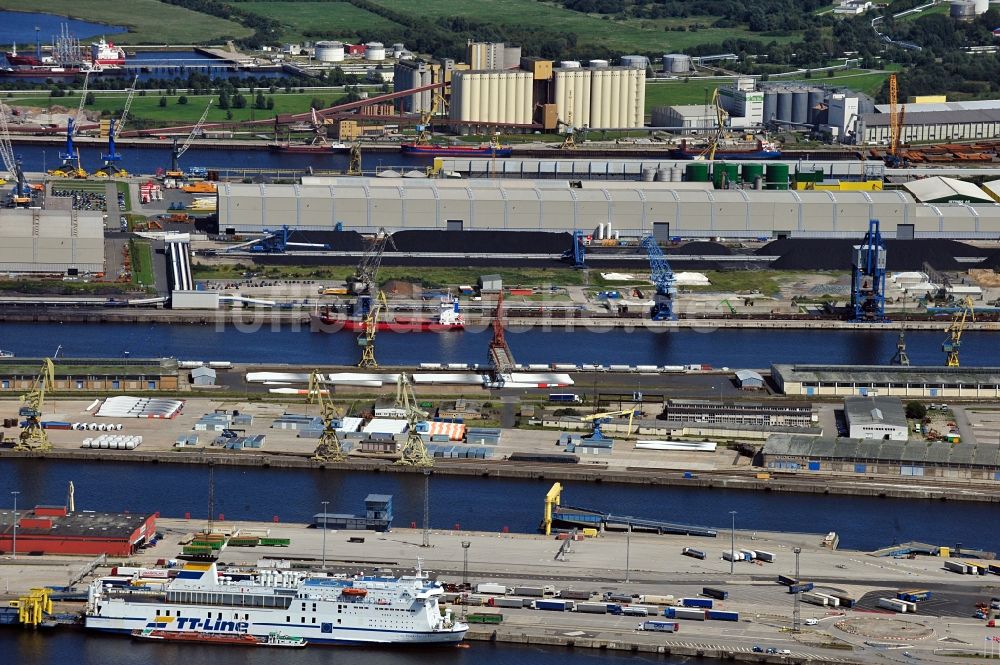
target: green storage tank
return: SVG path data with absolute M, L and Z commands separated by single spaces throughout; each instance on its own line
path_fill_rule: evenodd
M 722 162 L 714 164 L 713 175 L 713 183 L 716 189 L 723 189 L 723 178 L 725 177 L 726 182 L 731 185 L 735 184 L 739 182 L 739 165 L 735 163 L 729 163 Z
M 752 186 L 756 177 L 760 176 L 763 182 L 764 179 L 764 168 L 762 164 L 756 163 L 747 163 L 742 165 L 742 182 Z
M 788 164 L 776 163 L 774 164 L 768 164 L 766 170 L 766 189 L 775 190 L 787 190 L 789 186 L 789 168 Z
M 817 183 L 822 182 L 825 178 L 823 170 L 819 169 L 820 170 L 807 171 L 803 171 L 796 173 L 796 182 L 806 182 Z
M 690 182 L 709 182 L 709 163 L 702 161 L 697 161 L 686 164 L 686 180 Z

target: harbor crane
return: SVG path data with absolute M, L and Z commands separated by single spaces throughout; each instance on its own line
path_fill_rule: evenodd
M 851 323 L 886 323 L 888 319 L 885 314 L 886 255 L 886 247 L 880 232 L 879 220 L 871 219 L 863 244 L 852 246 L 852 284 Z
M 581 417 L 583 420 L 591 422 L 592 426 L 592 431 L 590 436 L 585 439 L 589 441 L 609 442 L 613 440 L 611 437 L 607 437 L 601 429 L 601 425 L 610 422 L 613 418 L 625 416 L 627 415 L 629 419 L 625 437 L 631 436 L 633 421 L 637 408 L 634 408 L 608 412 L 597 413 Z
M 411 379 L 404 371 L 397 376 L 397 383 L 396 402 L 404 411 L 408 426 L 407 439 L 402 448 L 400 458 L 396 464 L 407 466 L 426 467 L 434 466 L 433 458 L 429 455 L 423 438 L 417 428 L 418 424 L 426 419 L 428 413 L 419 408 L 414 394 Z
M 171 166 L 170 173 L 174 175 L 183 174 L 179 169 L 179 160 L 190 147 L 195 137 L 201 134 L 208 114 L 211 108 L 213 100 L 210 99 L 206 108 L 198 121 L 187 136 L 183 144 L 179 148 L 176 137 L 173 141 L 171 152 Z
M 74 145 L 74 138 L 83 119 L 83 111 L 89 87 L 89 70 L 85 75 L 84 83 L 80 96 L 80 101 L 75 116 L 67 120 L 65 151 L 58 154 L 63 161 L 61 165 L 49 173 L 58 177 L 70 177 L 82 179 L 87 177 L 87 172 L 81 167 L 80 162 L 79 150 Z
M 323 425 L 323 429 L 312 459 L 316 461 L 327 462 L 343 462 L 346 458 L 336 427 L 339 418 L 330 396 L 330 392 L 326 387 L 321 375 L 317 369 L 310 374 L 308 389 L 308 400 L 319 405 Z
M 361 142 L 358 141 L 350 145 L 349 160 L 347 171 L 347 175 L 362 176 L 361 146 Z
M 377 278 L 386 246 L 391 245 L 393 249 L 397 249 L 391 236 L 384 228 L 380 228 L 378 232 L 371 238 L 358 266 L 357 272 L 355 276 L 348 278 L 349 287 L 353 293 L 357 294 L 354 315 L 363 318 L 368 315 L 378 291 L 378 285 Z
M 655 238 L 651 234 L 643 237 L 640 244 L 645 250 L 649 260 L 651 272 L 651 278 L 656 290 L 654 298 L 654 303 L 651 309 L 651 319 L 657 321 L 676 320 L 675 303 L 677 295 L 676 279 L 667 259 Z
M 889 104 L 890 110 L 889 119 L 890 137 L 889 152 L 885 160 L 888 166 L 896 168 L 906 166 L 906 162 L 899 153 L 902 140 L 902 131 L 905 121 L 905 105 L 901 107 L 898 102 L 898 86 L 897 77 L 894 72 L 889 78 Z
M 503 292 L 498 297 L 493 324 L 493 334 L 489 346 L 489 359 L 494 371 L 496 381 L 501 384 L 505 377 L 509 377 L 515 368 L 515 361 L 504 334 Z
M 699 156 L 709 161 L 713 161 L 719 145 L 725 140 L 725 127 L 728 114 L 722 106 L 718 88 L 713 91 L 712 102 L 716 116 L 716 131 L 705 150 Z
M 127 119 L 136 91 L 139 76 L 137 74 L 129 90 L 121 116 L 116 120 L 112 118 L 109 125 L 107 154 L 100 155 L 105 165 L 94 174 L 103 177 L 128 177 L 128 172 L 116 165 L 122 158 L 121 154 L 117 152 L 116 141 Z
M 384 293 L 379 290 L 375 299 L 375 303 L 370 309 L 363 321 L 364 329 L 357 339 L 358 344 L 362 349 L 362 355 L 357 367 L 364 368 L 377 368 L 378 364 L 375 355 L 375 341 L 379 322 L 379 318 L 383 311 L 389 308 Z
M 952 322 L 947 329 L 949 337 L 942 345 L 942 350 L 946 353 L 947 357 L 946 365 L 949 367 L 960 367 L 959 355 L 961 340 L 967 321 L 975 321 L 974 303 L 971 297 L 967 296 L 962 303 L 960 309 L 954 314 Z
M 54 388 L 55 382 L 53 361 L 47 357 L 42 363 L 40 370 L 35 378 L 29 391 L 21 397 L 22 405 L 19 410 L 18 415 L 22 418 L 19 438 L 13 449 L 17 450 L 33 450 L 43 452 L 51 450 L 52 446 L 48 438 L 46 430 L 41 426 L 41 419 L 46 393 Z
M 245 250 L 254 253 L 282 254 L 289 248 L 313 249 L 318 250 L 330 250 L 329 244 L 315 243 L 289 242 L 290 230 L 289 225 L 283 225 L 280 229 L 274 230 L 263 229 L 264 236 L 260 238 L 233 245 L 226 248 L 225 252 L 235 252 Z
M 433 135 L 432 128 L 432 123 L 433 119 L 437 114 L 440 107 L 447 111 L 447 101 L 439 92 L 435 91 L 432 98 L 432 102 L 429 108 L 421 112 L 420 117 L 420 121 L 416 128 L 418 135 L 416 141 L 416 145 L 428 145 Z
M 6 169 L 15 183 L 13 193 L 10 201 L 14 207 L 25 207 L 31 203 L 31 197 L 29 193 L 20 159 L 15 157 L 12 147 L 7 119 L 8 108 L 0 101 L 0 156 Z

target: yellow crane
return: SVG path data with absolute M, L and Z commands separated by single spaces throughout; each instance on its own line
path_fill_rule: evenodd
M 348 169 L 347 170 L 347 175 L 353 175 L 358 176 L 362 175 L 361 148 L 361 144 L 359 140 L 351 145 L 350 149 Z
M 431 106 L 420 114 L 420 124 L 417 126 L 418 134 L 416 141 L 416 145 L 424 145 L 429 144 L 433 134 L 431 124 L 434 117 L 438 112 L 439 108 L 443 108 L 447 111 L 447 101 L 440 93 L 435 92 L 433 96 Z
M 555 482 L 545 496 L 545 501 L 542 528 L 546 536 L 551 535 L 552 519 L 554 510 L 560 505 L 562 487 L 560 482 Z
M 31 450 L 46 451 L 51 450 L 52 446 L 48 439 L 46 431 L 41 426 L 42 409 L 47 391 L 54 389 L 54 365 L 51 359 L 45 358 L 39 372 L 33 382 L 30 391 L 21 397 L 22 405 L 19 410 L 19 416 L 23 418 L 21 431 L 17 442 L 14 450 Z
M 716 118 L 716 132 L 710 141 L 705 151 L 700 155 L 704 157 L 709 161 L 714 160 L 716 152 L 720 144 L 725 138 L 725 125 L 728 114 L 722 106 L 718 88 L 713 92 L 712 103 L 714 107 Z
M 313 457 L 315 461 L 330 462 L 342 462 L 347 458 L 335 427 L 338 414 L 330 396 L 330 392 L 317 369 L 310 374 L 308 390 L 308 401 L 319 404 L 321 417 L 323 422 L 323 430 Z
M 627 409 L 616 411 L 597 413 L 582 417 L 582 420 L 588 421 L 592 423 L 593 427 L 592 433 L 589 440 L 606 440 L 610 437 L 606 437 L 601 429 L 601 425 L 608 422 L 613 418 L 627 415 L 629 419 L 625 437 L 631 436 L 634 415 L 638 408 L 633 407 L 632 409 Z
M 380 289 L 374 303 L 364 320 L 364 330 L 358 338 L 358 345 L 362 347 L 362 357 L 358 364 L 359 368 L 377 368 L 378 364 L 375 355 L 375 341 L 379 318 L 383 309 L 388 310 L 388 305 L 384 294 Z
M 18 609 L 18 620 L 25 625 L 36 627 L 42 623 L 45 614 L 51 615 L 53 611 L 52 601 L 50 595 L 51 591 L 47 588 L 31 588 L 28 594 L 17 599 L 9 601 L 9 607 Z
M 948 367 L 960 367 L 959 356 L 962 335 L 967 321 L 975 321 L 974 304 L 972 298 L 967 296 L 962 303 L 961 308 L 955 313 L 952 321 L 947 330 L 949 337 L 942 345 L 942 349 L 947 355 L 947 361 L 946 363 Z
M 397 383 L 396 404 L 405 412 L 408 425 L 407 439 L 401 451 L 401 456 L 397 464 L 406 466 L 429 467 L 433 466 L 433 458 L 429 455 L 424 441 L 417 429 L 417 424 L 426 419 L 428 413 L 419 408 L 413 391 L 412 384 L 409 377 L 404 371 L 397 376 Z

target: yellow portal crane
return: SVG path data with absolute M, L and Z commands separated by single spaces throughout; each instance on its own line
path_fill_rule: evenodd
M 375 355 L 375 339 L 380 315 L 383 309 L 388 309 L 387 301 L 383 292 L 379 290 L 374 303 L 364 319 L 364 331 L 358 338 L 358 345 L 362 347 L 362 357 L 358 364 L 359 368 L 377 368 L 378 364 Z
M 433 466 L 433 458 L 429 455 L 424 441 L 417 429 L 418 423 L 424 420 L 428 414 L 418 407 L 409 376 L 405 372 L 401 372 L 397 377 L 396 405 L 404 411 L 408 426 L 407 439 L 401 451 L 401 456 L 396 464 L 408 466 L 429 467 Z
M 947 329 L 950 338 L 942 344 L 942 349 L 947 355 L 947 360 L 946 365 L 949 367 L 960 367 L 959 356 L 961 340 L 967 320 L 975 321 L 974 304 L 972 298 L 967 296 L 962 303 L 961 309 L 955 313 L 952 322 Z
M 362 175 L 361 156 L 361 143 L 359 141 L 352 144 L 350 149 L 348 169 L 347 170 L 347 175 L 354 175 L 358 176 Z
M 593 428 L 590 440 L 602 440 L 607 438 L 601 429 L 601 425 L 608 422 L 615 417 L 628 415 L 629 418 L 627 430 L 625 434 L 626 438 L 631 435 L 634 415 L 638 408 L 631 408 L 617 411 L 598 413 L 582 417 L 582 420 L 592 422 Z
M 703 155 L 710 161 L 714 160 L 715 154 L 720 144 L 725 138 L 725 124 L 728 114 L 722 106 L 718 88 L 716 88 L 713 94 L 712 101 L 715 111 L 717 125 L 715 134 L 710 141 L 708 147 Z
M 417 127 L 418 133 L 416 144 L 421 145 L 429 144 L 432 137 L 432 128 L 431 124 L 434 117 L 438 112 L 439 108 L 447 109 L 447 101 L 440 93 L 435 92 L 433 96 L 431 106 L 420 114 L 420 123 Z
M 343 462 L 346 458 L 338 433 L 335 428 L 335 421 L 338 415 L 330 397 L 330 391 L 326 388 L 319 372 L 315 369 L 310 375 L 308 390 L 308 401 L 319 404 L 321 417 L 323 422 L 323 430 L 313 457 L 315 461 L 330 462 Z
M 546 495 L 545 499 L 543 519 L 542 524 L 542 528 L 546 536 L 551 535 L 552 517 L 554 511 L 560 504 L 562 487 L 560 483 L 556 482 L 552 486 Z
M 39 372 L 34 381 L 29 392 L 21 397 L 23 405 L 19 410 L 19 415 L 23 420 L 22 428 L 14 450 L 31 450 L 46 451 L 51 450 L 52 446 L 48 439 L 46 431 L 41 426 L 42 409 L 44 404 L 46 392 L 54 388 L 54 365 L 51 359 L 45 358 Z
M 9 607 L 18 609 L 18 620 L 25 625 L 36 627 L 42 623 L 45 614 L 52 614 L 53 609 L 49 588 L 31 588 L 27 596 L 22 596 L 15 600 L 9 601 Z

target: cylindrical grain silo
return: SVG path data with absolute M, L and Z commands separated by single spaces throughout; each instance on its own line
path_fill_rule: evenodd
M 823 103 L 825 98 L 825 93 L 822 89 L 814 88 L 810 88 L 808 91 L 808 99 L 807 122 L 812 123 L 816 122 L 817 107 Z
M 479 74 L 462 74 L 465 88 L 464 94 L 469 98 L 469 107 L 467 120 L 475 122 L 479 120 L 479 110 L 481 102 L 480 96 L 481 92 L 479 86 Z
M 515 85 L 515 97 L 514 101 L 515 111 L 515 122 L 518 124 L 526 124 L 530 123 L 530 108 L 527 115 L 525 101 L 526 95 L 530 105 L 530 88 L 525 86 L 526 82 L 530 85 L 531 75 L 528 73 L 523 73 L 519 72 L 516 76 Z
M 483 75 L 488 78 L 487 100 L 488 98 L 487 119 L 489 123 L 497 123 L 499 115 L 498 102 L 500 95 L 500 81 L 498 72 L 491 72 Z
M 581 114 L 578 119 L 580 128 L 586 126 L 588 127 L 593 126 L 591 117 L 592 109 L 592 103 L 591 98 L 593 86 L 593 74 L 589 72 L 581 77 L 581 86 L 580 90 L 581 102 L 580 108 Z
M 623 106 L 622 118 L 624 127 L 632 127 L 637 126 L 634 121 L 636 110 L 638 81 L 639 79 L 638 75 L 641 70 L 627 70 L 623 85 L 623 98 L 622 102 Z
M 559 67 L 565 69 L 580 69 L 581 65 L 580 61 L 572 60 L 565 60 L 559 62 Z
M 511 123 L 516 122 L 516 98 L 517 84 L 514 72 L 505 72 L 502 76 L 504 91 L 502 103 L 502 115 L 501 122 L 506 123 Z
M 607 68 L 611 65 L 608 60 L 598 59 L 593 59 L 588 61 L 588 67 L 592 69 L 598 69 Z
M 777 119 L 783 121 L 791 121 L 792 117 L 793 93 L 788 89 L 782 88 L 777 90 Z
M 670 168 L 670 182 L 681 182 L 683 179 L 683 170 L 678 166 L 674 166 Z
M 586 81 L 590 79 L 591 72 L 583 69 L 573 72 L 573 77 L 575 81 L 574 88 L 573 111 L 574 109 L 574 127 L 580 128 L 585 124 L 584 119 L 585 114 L 584 110 L 587 104 L 587 98 L 584 90 Z
M 471 111 L 472 107 L 470 90 L 467 84 L 471 76 L 467 75 L 457 76 L 453 76 L 452 86 L 453 90 L 453 98 L 456 92 L 455 87 L 458 84 L 460 111 L 459 119 L 463 121 L 471 120 Z M 451 108 L 454 109 L 454 99 Z
M 792 122 L 805 124 L 808 120 L 808 94 L 807 90 L 801 88 L 793 89 L 792 96 Z
M 565 72 L 558 71 L 554 73 L 554 102 L 556 105 L 557 117 L 559 121 L 566 122 L 565 111 L 566 100 L 565 99 Z M 556 130 L 560 132 L 563 128 L 560 125 Z
M 613 109 L 612 104 L 612 81 L 611 76 L 612 70 L 602 71 L 596 73 L 601 75 L 601 96 L 600 100 L 601 118 L 601 122 L 595 126 L 602 127 L 609 127 L 613 122 L 613 118 L 612 113 Z
M 617 128 L 624 126 L 621 120 L 622 115 L 621 108 L 623 99 L 622 88 L 623 71 L 619 69 L 611 70 L 611 102 L 610 106 L 611 112 L 609 120 L 610 124 L 606 126 Z
M 774 119 L 777 109 L 777 93 L 772 89 L 764 90 L 763 97 L 763 119 L 764 123 L 767 123 Z
M 479 98 L 478 115 L 477 121 L 484 123 L 488 121 L 489 109 L 490 102 L 489 97 L 489 79 L 488 74 L 482 73 L 478 75 Z

